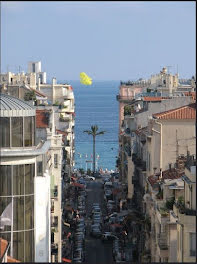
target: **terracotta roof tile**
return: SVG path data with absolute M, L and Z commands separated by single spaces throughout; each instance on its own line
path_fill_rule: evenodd
M 5 240 L 1 238 L 0 239 L 0 257 L 1 259 L 4 255 L 7 248 L 8 244 L 7 240 Z
M 1 238 L 0 239 L 0 258 L 4 257 L 4 255 L 8 246 L 8 241 Z M 21 262 L 9 256 L 7 256 L 7 262 Z
M 63 134 L 61 135 L 67 136 L 69 134 L 67 132 L 60 130 L 56 129 L 57 134 Z
M 153 176 L 149 176 L 148 179 L 148 180 L 152 187 L 153 186 L 159 181 L 159 178 L 155 176 L 151 175 Z
M 36 110 L 36 127 L 39 128 L 45 128 L 49 127 L 48 121 L 47 118 L 47 114 L 50 112 L 47 110 Z
M 36 95 L 40 96 L 41 97 L 47 97 L 47 96 L 39 91 L 32 88 L 29 89 L 33 91 L 34 91 Z
M 7 262 L 11 263 L 15 263 L 18 262 L 16 263 L 21 262 L 9 256 L 7 256 Z
M 147 131 L 147 127 L 144 127 L 140 128 L 134 131 L 137 135 L 139 135 L 145 133 Z
M 162 181 L 166 179 L 177 179 L 184 175 L 184 171 L 179 170 L 175 168 L 170 169 L 162 172 Z M 157 176 L 152 175 L 148 177 L 148 180 L 151 185 L 152 186 L 153 186 L 157 183 L 161 181 L 160 180 L 159 178 L 160 172 L 158 175 L 158 173 L 156 174 Z
M 170 170 L 171 169 L 162 172 L 162 180 L 167 179 L 177 179 L 181 177 L 183 174 L 184 176 L 184 171 L 181 171 L 175 168 L 173 168 Z
M 153 114 L 153 117 L 155 117 L 159 119 L 191 119 L 195 119 L 196 117 L 196 105 L 195 103 L 193 104 L 189 104 L 191 105 L 184 106 L 174 109 L 159 113 Z
M 146 101 L 161 101 L 162 99 L 162 97 L 143 97 L 143 100 Z

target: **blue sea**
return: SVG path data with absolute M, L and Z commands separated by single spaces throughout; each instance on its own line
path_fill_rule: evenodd
M 101 168 L 111 170 L 115 170 L 117 155 L 118 157 L 118 136 L 119 114 L 119 106 L 116 97 L 119 91 L 119 81 L 94 81 L 90 87 L 82 84 L 78 81 L 69 81 L 73 88 L 75 97 L 75 110 L 76 114 L 75 123 L 75 168 L 91 169 L 92 163 L 87 161 L 91 161 L 93 153 L 92 136 L 82 132 L 85 130 L 89 130 L 92 125 L 97 125 L 100 131 L 106 131 L 105 135 L 96 136 L 96 153 L 97 169 Z

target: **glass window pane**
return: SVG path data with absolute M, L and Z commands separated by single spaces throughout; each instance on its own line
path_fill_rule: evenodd
M 16 195 L 23 195 L 24 193 L 24 165 L 15 165 L 17 166 L 13 166 L 13 194 Z
M 25 234 L 25 262 L 34 262 L 34 232 L 32 231 L 26 231 Z
M 22 262 L 24 262 L 24 232 L 14 232 L 13 235 L 13 255 L 14 253 L 13 257 L 18 260 Z
M 33 215 L 34 209 L 34 197 L 33 195 L 31 196 L 26 196 L 25 199 L 25 227 L 26 231 L 28 229 L 33 229 L 34 227 L 34 213 Z
M 35 117 L 32 117 L 32 132 L 33 130 L 32 135 L 32 145 L 35 146 Z
M 13 218 L 14 224 L 14 231 L 20 230 L 24 230 L 24 197 L 15 197 L 14 199 L 13 197 L 14 205 L 13 204 L 14 212 L 14 220 Z
M 12 215 L 12 211 L 11 198 L 3 197 L 1 197 L 0 200 L 0 215 L 1 215 L 6 212 L 6 214 L 8 214 L 10 220 L 7 223 L 7 221 L 3 223 L 2 221 L 1 224 L 4 228 L 3 230 L 1 228 L 0 231 L 0 238 L 1 236 L 1 231 L 9 231 L 11 230 L 11 225 L 7 225 L 7 224 L 11 224 Z
M 34 172 L 35 165 L 33 164 L 27 164 L 29 165 L 25 165 L 25 194 L 33 194 L 34 192 L 34 180 L 35 170 Z
M 11 166 L 8 166 L 4 165 L 6 166 L 1 165 L 0 168 L 0 196 L 12 195 L 11 194 L 11 178 L 12 180 L 11 173 Z
M 43 167 L 42 169 L 43 165 L 42 161 L 38 161 L 37 164 L 37 176 L 43 176 Z
M 23 145 L 23 118 L 21 117 L 13 117 L 11 118 L 12 124 L 12 147 L 22 147 Z
M 24 145 L 27 146 L 32 146 L 32 118 L 31 116 L 29 117 L 24 117 Z
M 4 117 L 0 117 L 0 147 L 10 147 L 10 118 Z

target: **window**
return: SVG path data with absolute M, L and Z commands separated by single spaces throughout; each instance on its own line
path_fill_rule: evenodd
M 0 196 L 4 196 L 11 195 L 11 182 L 12 178 L 11 171 L 11 166 L 4 165 L 6 166 L 1 165 L 0 168 Z
M 34 174 L 35 176 L 34 169 L 34 165 L 28 164 L 26 164 L 25 167 L 25 194 L 33 194 L 34 192 Z
M 42 161 L 38 161 L 40 162 L 37 162 L 37 176 L 43 176 L 43 170 Z
M 23 118 L 21 117 L 13 117 L 11 118 L 12 124 L 11 130 L 12 132 L 12 147 L 22 147 L 23 145 Z
M 4 117 L 0 117 L 0 147 L 10 147 L 10 118 Z
M 58 154 L 54 154 L 54 168 L 58 168 Z
M 24 117 L 24 146 L 32 146 L 32 118 L 31 116 L 29 117 Z
M 13 194 L 16 195 L 24 195 L 24 165 L 15 165 L 17 166 L 13 166 Z
M 196 233 L 190 233 L 190 239 L 189 237 L 190 241 L 190 256 L 196 256 Z

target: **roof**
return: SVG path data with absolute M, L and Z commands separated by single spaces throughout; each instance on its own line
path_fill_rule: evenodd
M 49 126 L 49 124 L 47 116 L 49 113 L 49 111 L 47 110 L 36 110 L 36 127 L 39 128 L 48 128 Z
M 145 127 L 140 128 L 136 130 L 135 129 L 135 133 L 138 135 L 145 133 L 147 131 L 148 127 L 147 126 Z
M 162 172 L 162 177 L 163 181 L 165 179 L 177 179 L 181 177 L 183 174 L 184 176 L 184 171 L 181 171 L 175 168 L 171 168 L 173 169 L 169 169 L 167 170 Z
M 192 92 L 190 91 L 188 92 L 182 92 L 186 95 L 184 96 L 191 96 L 193 100 L 196 100 L 196 92 Z
M 39 91 L 32 88 L 29 89 L 33 91 L 34 91 L 37 96 L 38 94 L 38 96 L 47 98 L 47 96 Z
M 1 238 L 0 239 L 0 259 L 1 261 L 4 256 L 8 247 L 8 241 Z M 9 256 L 7 256 L 7 262 L 21 262 Z
M 67 132 L 60 130 L 56 129 L 57 134 L 63 134 L 61 135 L 67 136 L 69 134 Z
M 159 113 L 153 114 L 153 117 L 160 119 L 167 119 L 165 120 L 174 119 L 195 119 L 196 117 L 196 103 L 184 106 L 174 109 L 166 111 Z
M 0 94 L 0 116 L 4 117 L 17 116 L 35 116 L 35 107 L 34 107 L 28 103 L 27 102 L 15 97 L 5 94 Z
M 4 258 L 4 255 L 7 249 L 8 245 L 8 244 L 7 240 L 5 240 L 1 238 L 0 239 L 0 260 L 3 256 Z
M 180 177 L 184 175 L 184 171 L 181 171 L 175 168 L 173 168 L 162 172 L 162 180 L 171 179 L 171 180 L 175 179 L 179 179 Z M 152 175 L 148 177 L 148 180 L 151 185 L 152 186 L 153 186 L 159 182 L 160 180 L 158 176 L 157 176 Z
M 162 97 L 143 97 L 143 101 L 161 101 L 162 99 Z
M 19 262 L 19 263 L 21 262 L 9 256 L 7 256 L 7 262 L 12 263 L 14 263 Z

